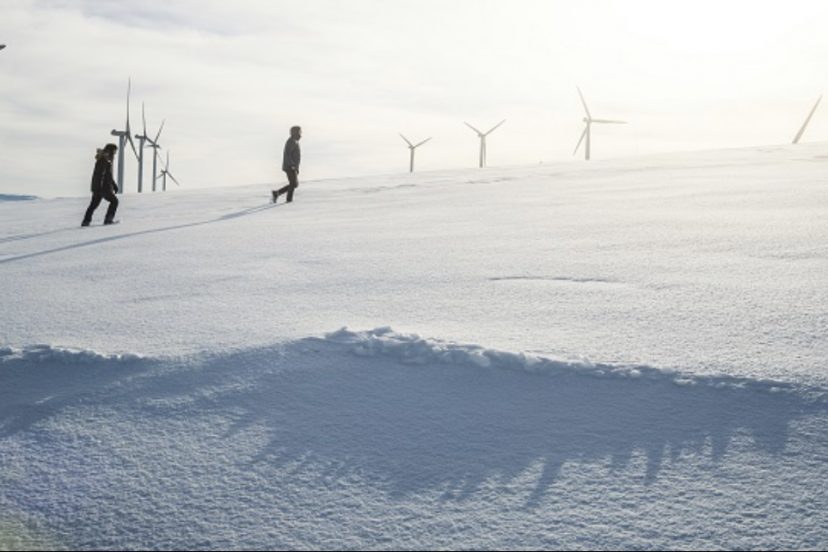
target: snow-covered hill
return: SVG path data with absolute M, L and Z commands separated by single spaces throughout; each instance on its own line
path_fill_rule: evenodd
M 0 545 L 99 548 L 526 548 L 823 548 L 828 542 L 828 425 L 828 147 L 811 145 L 708 152 L 604 162 L 303 182 L 292 205 L 267 203 L 268 185 L 123 197 L 117 227 L 78 228 L 87 198 L 0 203 Z

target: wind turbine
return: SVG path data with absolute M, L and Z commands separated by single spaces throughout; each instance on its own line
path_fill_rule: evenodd
M 158 151 L 161 147 L 158 142 L 165 123 L 164 119 L 155 138 L 153 139 L 146 138 L 149 143 L 149 147 L 153 149 L 153 168 L 152 191 L 155 192 L 156 190 L 157 170 L 157 163 Z
M 797 144 L 801 138 L 805 131 L 811 119 L 820 103 L 822 99 L 821 95 L 810 112 L 808 116 L 799 131 L 796 135 L 793 141 L 793 144 Z
M 166 154 L 166 163 L 164 168 L 161 172 L 158 178 L 162 178 L 162 191 L 166 191 L 166 179 L 168 175 L 172 181 L 178 186 L 180 187 L 180 185 L 173 175 L 169 171 L 169 163 L 170 165 L 169 156 L 169 149 Z
M 606 124 L 627 124 L 626 121 L 595 119 L 592 117 L 580 88 L 577 88 L 582 103 L 586 113 L 586 117 L 582 119 L 586 126 L 573 153 L 573 157 L 576 154 L 581 144 L 586 137 L 585 152 L 585 160 L 590 160 L 591 150 L 591 126 L 593 123 Z
M 143 133 L 134 137 L 139 140 L 138 157 L 138 193 L 142 193 L 143 175 L 143 166 L 145 143 L 151 140 L 147 134 L 145 111 L 145 106 L 142 101 L 142 111 Z
M 429 137 L 428 139 L 422 141 L 415 145 L 410 142 L 404 135 L 400 134 L 401 138 L 407 143 L 410 151 L 410 172 L 413 173 L 414 169 L 414 159 L 415 149 L 431 140 L 433 138 Z
M 125 189 L 124 174 L 124 148 L 127 141 L 128 141 L 137 160 L 139 157 L 132 139 L 130 124 L 130 105 L 131 79 L 129 79 L 128 84 L 126 110 L 126 121 L 124 130 L 121 131 L 113 129 L 110 134 L 119 138 L 118 160 L 118 181 L 119 193 L 124 193 Z
M 487 150 L 486 147 L 486 137 L 503 124 L 507 120 L 503 120 L 488 131 L 484 133 L 479 130 L 468 123 L 464 121 L 464 124 L 477 133 L 477 134 L 480 139 L 480 154 L 479 167 L 481 168 L 485 167 L 486 163 Z

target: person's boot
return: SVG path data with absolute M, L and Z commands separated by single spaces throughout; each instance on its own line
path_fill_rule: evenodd
M 90 225 L 90 221 L 83 220 L 81 224 L 81 227 L 88 227 Z
M 272 193 L 272 203 L 277 203 L 277 198 L 278 200 L 279 193 L 277 190 L 273 190 Z

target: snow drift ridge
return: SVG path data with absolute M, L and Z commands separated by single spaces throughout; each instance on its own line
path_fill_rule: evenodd
M 7 347 L 0 347 L 0 365 L 10 362 L 23 362 L 35 364 L 40 363 L 50 363 L 55 362 L 73 365 L 84 364 L 107 364 L 128 363 L 144 359 L 140 355 L 130 354 L 118 354 L 108 355 L 89 350 L 61 347 L 44 344 L 37 344 L 21 348 Z
M 318 342 L 358 357 L 378 357 L 410 365 L 445 365 L 466 366 L 484 369 L 505 370 L 554 377 L 588 377 L 659 382 L 685 386 L 699 386 L 759 391 L 766 393 L 794 393 L 809 401 L 828 404 L 828 391 L 824 388 L 771 380 L 719 375 L 703 375 L 643 365 L 616 365 L 593 362 L 587 359 L 573 360 L 554 359 L 528 353 L 503 351 L 472 344 L 463 344 L 396 332 L 390 327 L 386 326 L 364 331 L 351 331 L 347 327 L 325 334 L 323 338 L 311 337 L 278 346 L 248 351 L 263 360 L 294 344 Z M 94 351 L 40 344 L 18 348 L 0 345 L 0 367 L 41 365 L 60 366 L 83 366 L 105 370 L 117 366 L 128 367 L 137 363 L 182 366 L 182 358 L 151 358 L 136 354 L 105 354 Z M 206 358 L 215 357 L 215 353 L 206 353 Z
M 390 327 L 380 327 L 369 331 L 355 332 L 344 327 L 337 331 L 326 334 L 325 341 L 348 346 L 352 354 L 368 357 L 391 357 L 403 363 L 420 365 L 437 364 L 476 366 L 483 368 L 502 369 L 554 376 L 586 376 L 608 378 L 643 379 L 655 381 L 667 381 L 680 385 L 703 385 L 712 387 L 750 389 L 768 392 L 796 392 L 821 402 L 828 399 L 828 390 L 817 388 L 806 388 L 794 384 L 770 380 L 742 378 L 723 375 L 701 375 L 689 374 L 674 370 L 641 365 L 615 365 L 594 363 L 586 359 L 576 361 L 558 360 L 530 354 L 500 351 L 479 346 L 423 338 L 415 334 L 403 334 L 394 332 Z

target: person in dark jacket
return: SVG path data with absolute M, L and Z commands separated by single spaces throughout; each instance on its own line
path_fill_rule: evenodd
M 300 126 L 295 126 L 290 129 L 290 136 L 285 145 L 284 149 L 282 170 L 286 173 L 289 184 L 278 190 L 273 190 L 273 202 L 276 203 L 279 195 L 287 193 L 287 202 L 292 202 L 295 189 L 298 187 L 298 178 L 301 155 L 300 148 L 298 143 L 302 136 L 302 131 Z
M 89 226 L 93 214 L 103 199 L 107 200 L 109 204 L 103 224 L 112 224 L 119 203 L 115 194 L 119 189 L 112 176 L 112 165 L 117 146 L 111 143 L 97 151 L 96 161 L 91 184 L 92 199 L 82 222 L 82 226 Z

